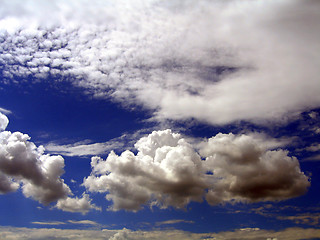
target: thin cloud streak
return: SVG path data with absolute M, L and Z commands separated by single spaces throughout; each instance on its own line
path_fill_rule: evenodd
M 51 221 L 46 222 L 42 222 L 34 221 L 36 222 L 32 222 L 32 224 L 41 225 L 62 225 L 66 223 L 64 222 L 59 221 L 55 221 L 49 222 Z
M 1 108 L 0 106 L 0 113 L 2 113 L 6 115 L 12 114 L 12 112 L 11 111 L 4 108 Z

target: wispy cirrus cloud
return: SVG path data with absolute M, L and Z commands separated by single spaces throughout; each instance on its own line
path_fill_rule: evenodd
M 94 221 L 88 220 L 78 220 L 80 221 L 72 220 L 68 220 L 68 223 L 86 225 L 98 225 L 98 223 Z
M 283 220 L 287 220 L 292 221 L 298 225 L 304 224 L 305 225 L 309 225 L 318 226 L 319 224 L 319 220 L 320 218 L 319 213 L 302 213 L 304 214 L 300 214 L 292 216 L 278 216 L 278 219 Z
M 107 154 L 113 149 L 120 148 L 118 149 L 123 148 L 124 144 L 123 142 L 117 141 L 109 141 L 102 143 L 83 143 L 83 141 L 79 142 L 77 142 L 73 144 L 59 145 L 52 143 L 45 145 L 45 149 L 50 152 L 57 154 L 60 154 L 66 156 L 82 156 L 103 155 Z
M 49 152 L 55 154 L 60 154 L 64 156 L 90 156 L 99 155 L 99 156 L 108 154 L 112 151 L 123 151 L 123 149 L 133 149 L 133 144 L 140 138 L 151 129 L 141 129 L 133 133 L 127 133 L 123 134 L 119 137 L 114 138 L 109 140 L 105 142 L 94 143 L 90 140 L 85 140 L 77 142 L 70 144 L 59 144 L 54 142 L 50 142 L 44 145 L 45 149 Z
M 46 222 L 41 221 L 43 222 L 37 221 L 33 222 L 32 223 L 32 224 L 41 225 L 62 225 L 66 224 L 65 222 L 57 221 L 44 221 Z

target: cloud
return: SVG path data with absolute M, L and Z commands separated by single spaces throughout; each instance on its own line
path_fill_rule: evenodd
M 47 221 L 43 222 L 38 221 L 32 222 L 32 224 L 43 225 L 63 225 L 69 223 L 73 224 L 88 225 L 97 225 L 99 224 L 95 222 L 90 220 L 82 220 L 78 221 L 74 220 L 68 220 L 67 222 L 55 221 Z
M 134 155 L 131 151 L 125 151 L 119 156 L 112 151 L 105 161 L 98 157 L 92 157 L 91 164 L 93 170 L 91 175 L 84 180 L 84 185 L 90 192 L 108 192 L 106 198 L 113 201 L 112 210 L 126 209 L 135 211 L 139 209 L 141 205 L 153 200 L 152 205 L 156 205 L 165 208 L 171 205 L 179 208 L 183 207 L 192 200 L 195 201 L 201 201 L 206 187 L 205 177 L 202 173 L 201 158 L 194 151 L 188 143 L 181 139 L 179 134 L 172 134 L 170 130 L 154 132 L 147 137 L 141 138 L 135 145 L 138 150 L 138 154 Z
M 0 131 L 4 131 L 6 128 L 9 122 L 8 118 L 3 114 L 0 112 Z
M 125 105 L 137 104 L 153 111 L 155 119 L 166 119 L 183 120 L 191 118 L 212 124 L 225 124 L 240 120 L 244 120 L 265 123 L 271 121 L 283 121 L 306 110 L 318 107 L 320 103 L 318 78 L 319 70 L 317 63 L 320 59 L 316 53 L 320 50 L 318 42 L 319 34 L 320 6 L 318 2 L 290 1 L 281 2 L 275 1 L 262 2 L 258 1 L 199 1 L 177 2 L 173 4 L 168 1 L 141 1 L 137 3 L 117 1 L 94 2 L 89 4 L 85 1 L 52 2 L 44 1 L 41 5 L 32 0 L 22 4 L 15 1 L 6 1 L 0 16 L 1 35 L 0 53 L 1 73 L 5 82 L 12 82 L 15 76 L 32 76 L 38 79 L 48 78 L 70 81 L 75 85 L 84 88 L 84 92 L 120 102 Z
M 128 229 L 124 228 L 124 229 L 118 231 L 115 235 L 110 238 L 110 240 L 132 240 L 135 239 L 130 236 L 131 234 L 132 236 L 132 232 Z
M 65 222 L 57 221 L 43 222 L 35 221 L 37 222 L 32 222 L 32 224 L 43 225 L 61 225 L 65 224 Z
M 318 143 L 314 144 L 310 145 L 312 146 L 306 147 L 306 149 L 304 150 L 312 152 L 316 152 L 320 151 L 320 144 Z
M 33 199 L 45 205 L 47 205 L 53 202 L 57 202 L 57 208 L 61 209 L 65 211 L 86 213 L 90 208 L 99 209 L 94 205 L 90 203 L 91 201 L 88 195 L 84 194 L 82 198 L 72 198 L 68 196 L 73 194 L 70 189 L 61 177 L 64 172 L 64 159 L 59 155 L 54 155 L 44 154 L 45 149 L 41 146 L 38 147 L 31 141 L 29 136 L 20 132 L 14 132 L 4 131 L 9 121 L 7 117 L 0 113 L 0 124 L 1 128 L 0 135 L 0 193 L 4 194 L 10 192 L 15 191 L 22 185 L 22 192 L 25 196 Z
M 308 214 L 309 213 L 305 214 L 301 214 L 293 216 L 278 216 L 278 219 L 283 220 L 289 220 L 295 222 L 296 224 L 300 224 L 311 225 L 317 226 L 319 225 L 319 221 L 320 217 L 318 214 L 314 213 Z
M 108 154 L 112 150 L 116 151 L 120 151 L 124 149 L 131 149 L 134 144 L 141 136 L 150 131 L 149 129 L 141 129 L 133 133 L 127 133 L 123 134 L 119 137 L 114 138 L 107 141 L 106 142 L 94 143 L 90 140 L 85 140 L 77 142 L 70 144 L 60 144 L 52 142 L 45 145 L 45 149 L 49 152 L 55 154 L 60 154 L 64 156 L 88 156 L 99 155 L 99 156 Z
M 137 154 L 127 150 L 119 156 L 112 151 L 105 161 L 99 157 L 93 157 L 91 161 L 92 171 L 91 175 L 84 179 L 83 185 L 91 192 L 107 193 L 105 198 L 113 203 L 109 210 L 118 210 L 123 209 L 135 211 L 139 210 L 142 205 L 157 206 L 161 208 L 172 206 L 178 208 L 183 208 L 191 201 L 201 202 L 205 197 L 209 204 L 214 205 L 226 202 L 235 202 L 277 201 L 299 196 L 305 193 L 310 184 L 308 177 L 301 172 L 298 160 L 294 157 L 289 157 L 288 152 L 280 149 L 276 150 L 270 150 L 270 146 L 275 146 L 276 140 L 269 142 L 260 135 L 260 138 L 247 135 L 219 134 L 200 144 L 200 154 L 181 136 L 168 130 L 155 131 L 137 141 L 136 145 Z
M 190 240 L 211 239 L 234 239 L 243 240 L 248 239 L 252 240 L 269 239 L 289 239 L 293 240 L 308 239 L 315 239 L 320 237 L 320 230 L 315 228 L 289 228 L 276 231 L 259 229 L 261 230 L 248 231 L 238 230 L 215 233 L 192 233 L 184 231 L 175 230 L 155 231 L 132 231 L 128 229 L 116 230 L 110 230 L 106 229 L 102 230 L 89 230 L 65 229 L 31 228 L 23 228 L 1 227 L 0 237 L 4 239 L 17 239 L 21 240 L 34 239 L 64 239 L 64 238 L 72 240 L 79 239 L 90 239 L 94 240 L 107 239 L 134 239 L 138 240 L 145 239 L 156 239 L 154 240 L 169 239 L 175 240 L 182 239 Z
M 98 225 L 98 223 L 94 221 L 88 220 L 82 220 L 78 221 L 72 220 L 68 220 L 69 223 L 76 224 L 92 225 Z
M 6 114 L 7 115 L 13 113 L 11 111 L 0 107 L 0 113 Z
M 98 231 L 100 230 L 90 230 L 68 229 L 46 228 L 23 228 L 5 227 L 1 227 L 0 236 L 1 239 L 25 240 L 48 239 L 77 239 L 108 239 L 114 235 L 117 232 L 113 230 Z
M 60 154 L 66 156 L 79 156 L 98 155 L 102 155 L 107 153 L 111 150 L 115 148 L 120 147 L 119 148 L 123 146 L 123 143 L 119 142 L 119 144 L 115 143 L 114 144 L 108 141 L 109 142 L 101 143 L 95 143 L 83 144 L 83 142 L 71 144 L 63 145 L 59 145 L 52 143 L 45 145 L 46 150 L 53 153 L 58 154 Z
M 56 207 L 57 208 L 64 211 L 71 212 L 82 212 L 80 213 L 85 214 L 90 210 L 92 209 L 100 211 L 102 209 L 93 204 L 91 204 L 91 200 L 87 194 L 83 194 L 82 198 L 75 197 L 75 198 L 68 197 L 63 199 L 58 200 Z
M 289 152 L 281 149 L 275 150 L 269 150 L 264 143 L 260 143 L 250 136 L 245 135 L 219 134 L 214 137 L 210 138 L 203 146 L 200 152 L 202 156 L 206 157 L 204 164 L 208 170 L 213 173 L 214 188 L 209 190 L 206 198 L 209 203 L 214 204 L 224 201 L 242 201 L 247 202 L 284 200 L 285 199 L 299 196 L 305 193 L 310 184 L 307 177 L 301 172 L 298 160 L 294 157 L 287 156 Z
M 192 224 L 195 222 L 193 221 L 189 221 L 181 219 L 176 219 L 174 220 L 170 220 L 159 222 L 156 223 L 156 226 L 167 225 L 182 223 L 187 223 Z
M 26 134 L 18 132 L 12 133 L 8 131 L 4 131 L 6 126 L 8 123 L 8 119 L 2 114 L 0 114 L 2 131 L 0 133 L 0 163 L 1 183 L 0 188 L 3 194 L 4 193 L 17 190 L 21 182 L 23 194 L 27 197 L 30 197 L 38 201 L 43 204 L 48 204 L 65 197 L 72 192 L 60 177 L 64 172 L 64 159 L 60 156 L 52 156 L 44 154 L 44 149 L 42 146 L 38 147 L 33 143 L 29 141 L 30 137 Z

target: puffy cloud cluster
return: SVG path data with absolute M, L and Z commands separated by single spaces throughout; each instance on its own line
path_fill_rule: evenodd
M 171 1 L 141 1 L 137 2 L 117 1 L 94 1 L 89 4 L 85 1 L 71 1 L 65 2 L 57 0 L 41 2 L 29 1 L 23 4 L 13 1 L 5 1 L 3 10 L 0 14 L 0 28 L 4 29 L 0 34 L 0 70 L 5 79 L 10 80 L 15 76 L 45 78 L 71 79 L 75 85 L 83 87 L 97 97 L 110 97 L 125 104 L 139 104 L 154 111 L 157 118 L 181 119 L 192 118 L 215 124 L 222 124 L 244 119 L 253 121 L 270 120 L 283 118 L 320 105 L 318 77 L 319 45 L 320 6 L 318 2 L 290 1 L 281 2 L 277 1 L 192 1 L 171 3 Z M 49 11 L 51 16 L 43 14 Z
M 135 145 L 137 154 L 127 150 L 119 156 L 112 151 L 105 161 L 99 157 L 93 157 L 91 161 L 92 173 L 84 181 L 84 185 L 90 192 L 106 192 L 106 199 L 114 202 L 110 209 L 115 210 L 123 209 L 136 211 L 140 209 L 143 204 L 155 205 L 164 208 L 171 206 L 183 208 L 191 201 L 202 201 L 204 197 L 209 204 L 213 205 L 231 201 L 247 202 L 264 201 L 277 201 L 299 196 L 305 193 L 310 184 L 308 177 L 301 172 L 298 160 L 294 157 L 289 157 L 287 152 L 283 150 L 270 150 L 270 146 L 275 146 L 275 141 L 270 145 L 265 138 L 247 135 L 219 134 L 202 143 L 199 153 L 178 134 L 172 133 L 170 129 L 162 131 L 155 131 L 149 135 L 140 139 Z
M 83 194 L 82 198 L 75 197 L 75 198 L 68 197 L 64 199 L 61 199 L 57 202 L 56 207 L 64 211 L 71 212 L 81 212 L 83 215 L 92 209 L 94 209 L 100 211 L 102 209 L 93 204 L 91 204 L 91 200 L 87 194 Z
M 0 193 L 4 194 L 9 192 L 16 191 L 22 184 L 22 191 L 25 196 L 36 200 L 45 205 L 58 201 L 57 207 L 63 210 L 75 212 L 86 212 L 91 208 L 95 208 L 95 206 L 90 204 L 90 198 L 86 195 L 79 199 L 67 197 L 73 193 L 60 176 L 64 173 L 64 160 L 60 155 L 52 156 L 44 154 L 44 149 L 42 146 L 38 147 L 33 143 L 29 141 L 30 137 L 26 134 L 15 132 L 4 131 L 9 121 L 7 117 L 0 113 L 0 124 L 1 128 L 0 135 Z
M 191 146 L 186 142 L 177 134 L 172 134 L 170 130 L 154 132 L 147 137 L 142 138 L 135 144 L 139 152 L 136 156 L 130 151 L 125 151 L 119 156 L 112 151 L 106 160 L 97 157 L 93 157 L 91 163 L 93 169 L 91 175 L 85 179 L 84 184 L 89 191 L 108 192 L 106 198 L 113 201 L 112 209 L 117 210 L 121 209 L 136 210 L 140 209 L 141 205 L 153 200 L 152 205 L 157 205 L 164 208 L 168 206 L 183 207 L 191 201 L 201 201 L 206 187 L 205 177 L 202 173 L 201 159 L 199 155 L 195 153 Z

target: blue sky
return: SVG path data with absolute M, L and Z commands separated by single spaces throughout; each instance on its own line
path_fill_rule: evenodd
M 31 0 L 22 2 L 16 1 L 3 1 L 0 13 L 0 207 L 0 239 L 264 239 L 320 239 L 319 223 L 320 97 L 319 70 L 320 4 L 315 1 L 143 1 L 39 1 Z

